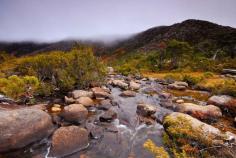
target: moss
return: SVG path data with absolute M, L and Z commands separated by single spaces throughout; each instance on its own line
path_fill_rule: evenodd
M 212 142 L 210 137 L 208 138 L 202 137 L 201 133 L 201 128 L 197 129 L 193 129 L 189 120 L 183 117 L 179 116 L 175 119 L 169 116 L 165 117 L 164 125 L 166 133 L 163 136 L 163 141 L 169 148 L 174 157 L 178 157 L 182 158 L 189 157 L 198 157 L 202 156 L 199 151 L 203 148 L 204 148 L 208 147 L 212 145 Z

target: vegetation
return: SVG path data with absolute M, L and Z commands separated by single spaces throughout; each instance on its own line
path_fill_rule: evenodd
M 177 158 L 199 157 L 206 157 L 205 155 L 209 154 L 207 153 L 200 153 L 200 149 L 206 148 L 212 146 L 212 139 L 209 137 L 205 137 L 201 136 L 201 129 L 193 129 L 188 119 L 179 116 L 178 118 L 173 120 L 173 119 L 167 116 L 165 119 L 164 124 L 166 132 L 163 137 L 163 140 L 165 144 L 169 147 L 171 153 Z
M 32 56 L 27 56 L 19 58 L 14 58 L 1 63 L 0 68 L 0 73 L 2 76 L 2 83 L 7 81 L 10 85 L 6 86 L 2 84 L 1 92 L 5 94 L 10 97 L 17 98 L 22 95 L 17 93 L 22 93 L 27 92 L 26 89 L 20 89 L 25 86 L 19 86 L 18 84 L 22 85 L 23 80 L 27 78 L 27 76 L 32 76 L 39 81 L 37 92 L 33 93 L 39 95 L 51 95 L 55 93 L 60 91 L 60 93 L 66 92 L 76 87 L 79 88 L 85 88 L 89 86 L 94 83 L 99 84 L 103 82 L 103 78 L 105 74 L 105 69 L 102 63 L 94 56 L 91 48 L 85 47 L 78 47 L 68 52 L 62 52 L 58 51 L 50 52 L 45 52 L 45 53 Z M 15 83 L 11 82 L 13 77 L 8 77 L 16 74 L 20 77 L 17 78 L 20 83 Z M 12 88 L 11 86 L 21 87 L 16 89 L 20 92 L 15 92 L 18 94 L 11 94 Z
M 175 40 L 171 40 L 166 42 L 161 42 L 156 50 L 157 51 L 144 51 L 124 53 L 123 51 L 115 53 L 115 56 L 111 56 L 110 62 L 111 63 L 107 62 L 117 68 L 117 70 L 124 74 L 141 72 L 163 72 L 167 71 L 182 72 L 190 72 L 194 71 L 194 72 L 198 71 L 205 72 L 221 72 L 223 68 L 236 68 L 235 64 L 236 60 L 235 58 L 230 58 L 229 56 L 225 56 L 225 52 L 221 50 L 212 49 L 209 45 L 209 49 L 204 49 L 204 52 L 202 47 L 198 46 L 193 47 L 189 43 Z
M 169 158 L 169 154 L 168 153 L 163 147 L 159 147 L 154 144 L 152 140 L 148 139 L 144 144 L 145 145 L 143 145 L 145 149 L 146 149 L 155 155 L 155 158 Z
M 1 78 L 0 81 L 0 93 L 2 93 L 14 99 L 18 99 L 17 100 L 23 97 L 25 98 L 29 98 L 32 97 L 39 86 L 39 81 L 37 78 L 33 76 L 29 76 L 19 77 L 15 75 L 7 78 Z

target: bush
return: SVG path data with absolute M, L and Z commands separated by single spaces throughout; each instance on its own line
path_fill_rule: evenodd
M 182 80 L 185 82 L 187 82 L 189 85 L 193 85 L 192 86 L 197 84 L 198 83 L 203 80 L 203 77 L 199 76 L 200 77 L 196 77 L 189 75 L 184 75 Z
M 61 92 L 66 92 L 73 89 L 74 87 L 83 88 L 87 88 L 90 84 L 95 82 L 99 84 L 102 83 L 105 75 L 105 68 L 101 62 L 93 55 L 92 49 L 88 48 L 78 48 L 66 53 L 62 52 L 57 52 L 46 53 L 34 56 L 31 56 L 19 59 L 18 64 L 14 71 L 22 75 L 33 75 L 38 77 L 40 81 L 45 84 L 41 84 L 42 88 L 46 84 L 51 84 L 47 91 L 46 96 L 48 93 L 52 93 L 52 89 L 57 89 Z M 41 89 L 41 94 L 45 91 Z
M 18 100 L 22 97 L 32 97 L 37 89 L 39 85 L 39 81 L 36 77 L 32 76 L 19 77 L 15 75 L 7 78 L 4 78 L 0 79 L 0 92 L 7 96 L 12 98 Z
M 204 74 L 203 74 L 205 78 L 213 77 L 215 75 L 211 72 L 204 72 Z
M 144 144 L 145 145 L 143 145 L 145 149 L 146 149 L 155 155 L 155 158 L 169 158 L 169 154 L 168 153 L 163 147 L 159 147 L 154 144 L 152 140 L 148 139 Z

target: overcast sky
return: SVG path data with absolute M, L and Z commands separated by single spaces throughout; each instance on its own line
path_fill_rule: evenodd
M 151 27 L 163 25 L 170 25 L 188 19 L 199 19 L 211 21 L 222 25 L 226 25 L 236 27 L 236 0 L 0 0 L 0 41 L 7 41 L 35 40 L 40 41 L 55 41 L 67 38 L 94 38 L 127 35 L 145 30 Z

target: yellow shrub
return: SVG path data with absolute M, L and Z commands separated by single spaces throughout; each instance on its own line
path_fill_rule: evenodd
M 146 149 L 155 155 L 155 158 L 169 158 L 169 154 L 168 153 L 163 147 L 159 147 L 154 144 L 152 140 L 148 139 L 143 145 L 145 149 Z

